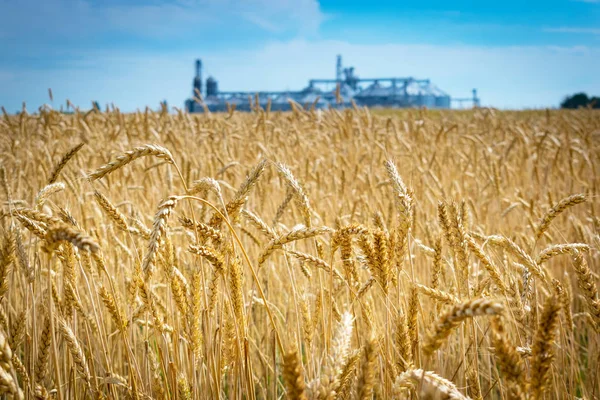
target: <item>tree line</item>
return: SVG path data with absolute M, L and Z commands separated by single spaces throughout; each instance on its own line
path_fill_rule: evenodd
M 582 107 L 587 107 L 596 109 L 600 109 L 600 97 L 595 97 L 597 96 L 590 97 L 585 93 L 577 93 L 571 96 L 567 96 L 562 102 L 560 106 L 564 109 L 576 109 Z

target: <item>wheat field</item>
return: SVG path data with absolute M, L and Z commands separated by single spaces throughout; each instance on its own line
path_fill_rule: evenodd
M 404 110 L 311 110 L 296 105 L 291 113 L 275 113 L 255 107 L 254 112 L 195 115 L 148 111 L 126 114 L 116 108 L 68 115 L 44 108 L 33 114 L 4 115 L 0 123 L 0 194 L 2 203 L 0 237 L 0 394 L 6 398 L 259 399 L 439 399 L 507 399 L 600 398 L 600 301 L 598 290 L 600 251 L 599 187 L 600 145 L 600 113 L 592 110 L 507 112 L 484 108 L 466 111 Z

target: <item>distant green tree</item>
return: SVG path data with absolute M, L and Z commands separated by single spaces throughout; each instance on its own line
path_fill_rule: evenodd
M 566 97 L 561 104 L 561 108 L 570 109 L 576 109 L 582 107 L 586 107 L 590 106 L 593 108 L 600 108 L 600 97 L 590 97 L 585 93 L 578 93 L 571 96 Z

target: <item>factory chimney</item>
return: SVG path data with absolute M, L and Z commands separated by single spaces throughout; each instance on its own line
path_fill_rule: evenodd
M 336 80 L 339 84 L 341 82 L 342 78 L 342 57 L 341 55 L 337 55 L 336 72 Z
M 193 95 L 197 97 L 197 93 L 203 94 L 202 93 L 202 79 L 201 75 L 202 71 L 202 63 L 200 59 L 196 59 L 196 72 L 193 85 L 194 91 Z

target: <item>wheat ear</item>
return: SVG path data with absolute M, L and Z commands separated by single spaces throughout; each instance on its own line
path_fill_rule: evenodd
M 95 253 L 99 251 L 100 249 L 99 245 L 90 237 L 84 233 L 70 225 L 61 222 L 61 223 L 53 226 L 49 228 L 44 238 L 48 249 L 54 249 L 62 241 L 69 242 L 79 249 Z
M 541 218 L 535 231 L 535 236 L 536 240 L 539 240 L 555 218 L 567 209 L 576 205 L 582 203 L 586 201 L 586 194 L 575 194 L 565 198 L 561 200 L 554 206 Z
M 298 351 L 294 350 L 284 355 L 283 360 L 283 379 L 285 383 L 288 398 L 292 400 L 307 400 L 306 392 L 306 386 L 304 381 L 302 365 L 299 358 Z
M 320 235 L 324 233 L 331 232 L 331 229 L 327 227 L 322 227 L 308 228 L 301 226 L 271 241 L 259 256 L 258 265 L 262 265 L 273 252 L 282 248 L 287 243 Z
M 112 161 L 100 167 L 88 175 L 88 178 L 92 181 L 103 178 L 105 176 L 117 170 L 141 157 L 150 156 L 155 156 L 158 158 L 162 159 L 171 164 L 175 163 L 174 159 L 169 150 L 161 146 L 149 144 L 137 147 L 118 156 Z
M 544 392 L 549 389 L 548 385 L 550 380 L 549 374 L 551 365 L 554 359 L 554 341 L 556 338 L 556 330 L 558 323 L 558 313 L 560 309 L 560 303 L 556 297 L 548 297 L 545 302 L 542 311 L 539 324 L 533 339 L 530 390 L 533 399 L 538 399 L 543 397 Z
M 67 152 L 62 158 L 51 174 L 48 183 L 49 185 L 55 183 L 60 173 L 66 165 L 77 153 L 84 145 L 84 143 L 80 143 L 80 144 L 76 146 Z
M 584 294 L 584 298 L 595 323 L 595 328 L 598 333 L 600 333 L 600 300 L 596 283 L 591 271 L 586 260 L 580 252 L 575 252 L 574 258 L 574 267 L 577 274 L 578 285 Z
M 498 301 L 484 298 L 471 300 L 464 303 L 454 305 L 451 309 L 446 312 L 436 323 L 432 332 L 426 339 L 423 350 L 426 355 L 431 354 L 441 346 L 445 340 L 460 323 L 466 319 L 477 316 L 492 315 L 496 315 L 502 312 L 504 308 Z

